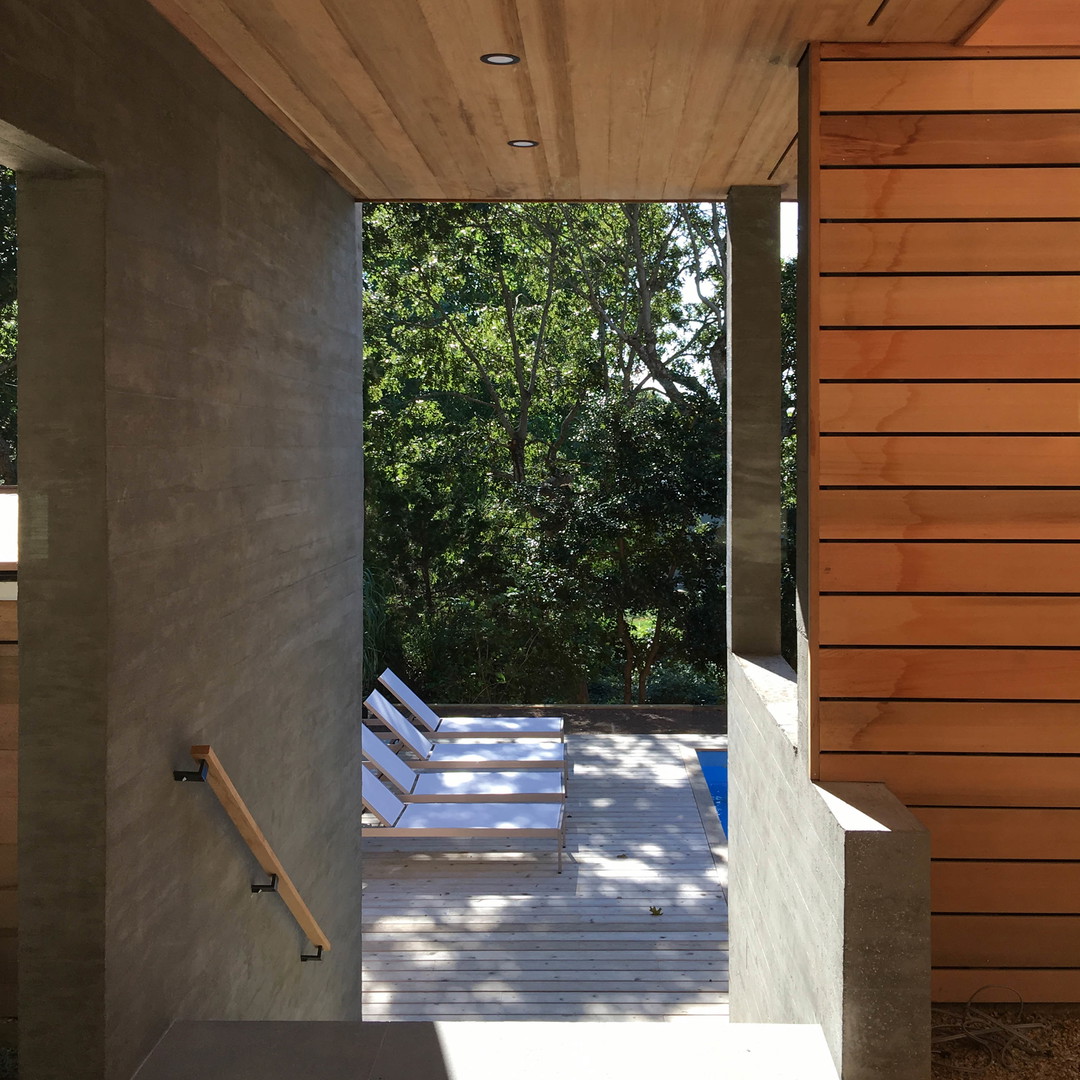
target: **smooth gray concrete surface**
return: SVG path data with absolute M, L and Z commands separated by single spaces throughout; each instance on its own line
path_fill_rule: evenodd
M 392 1025 L 355 1022 L 275 1022 L 179 1021 L 170 1028 L 134 1076 L 134 1080 L 309 1080 L 369 1080 L 390 1027 L 398 1027 L 408 1043 L 425 1043 L 423 1024 Z M 440 1059 L 430 1037 L 426 1039 L 429 1056 Z M 421 1073 L 416 1080 L 428 1080 Z
M 20 318 L 20 627 L 19 1006 L 22 1073 L 28 1077 L 58 1075 L 49 1068 L 50 1049 L 62 1038 L 78 1051 L 89 1076 L 104 1070 L 104 1014 L 106 963 L 106 832 L 108 581 L 104 341 L 105 281 L 105 190 L 101 176 L 71 173 L 62 178 L 25 175 L 18 188 Z
M 747 655 L 772 655 L 780 652 L 781 525 L 780 500 L 781 395 L 780 286 L 780 188 L 767 186 L 738 186 L 731 188 L 727 201 L 727 405 L 729 417 L 727 447 L 727 640 L 731 649 Z
M 24 1080 L 127 1080 L 174 1019 L 358 1019 L 360 995 L 359 717 L 362 510 L 360 329 L 357 220 L 354 202 L 142 0 L 0 0 L 0 159 L 19 165 L 22 209 L 21 459 L 23 500 L 21 821 L 22 1073 Z M 299 963 L 304 939 L 278 897 L 249 892 L 259 870 L 207 786 L 173 783 L 171 769 L 190 766 L 189 745 L 211 743 L 334 946 L 324 963 Z
M 730 827 L 729 842 L 729 893 L 731 940 L 731 1019 L 735 1022 L 820 1024 L 844 1080 L 925 1080 L 929 1075 L 929 838 L 924 828 L 881 784 L 813 784 L 807 777 L 797 741 L 796 676 L 781 658 L 730 657 L 728 670 Z
M 837 1080 L 819 1027 L 732 1025 L 701 1019 L 668 1024 L 585 1022 L 404 1022 L 244 1024 L 181 1023 L 172 1028 L 137 1075 L 136 1080 L 379 1080 L 552 1080 L 656 1080 L 669 1076 L 721 1077 L 725 1080 Z

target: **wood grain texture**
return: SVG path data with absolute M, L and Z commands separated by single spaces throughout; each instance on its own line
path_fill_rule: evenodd
M 935 1002 L 966 1002 L 979 990 L 976 1000 L 981 1003 L 998 1001 L 1016 1003 L 1016 992 L 1021 994 L 1025 1002 L 1074 1002 L 1080 999 L 1080 970 L 1065 968 L 1054 969 L 992 968 L 954 969 L 938 967 L 931 972 L 931 999 Z
M 1080 861 L 1026 861 L 984 862 L 964 860 L 960 861 L 934 861 L 931 867 L 931 909 L 939 914 L 952 912 L 1038 914 L 1080 914 Z
M 795 128 L 793 63 L 808 39 L 834 37 L 846 21 L 827 4 L 738 5 L 717 20 L 706 4 L 630 0 L 581 5 L 522 0 L 462 0 L 452 5 L 424 0 L 376 0 L 361 8 L 337 1 L 286 0 L 270 5 L 254 0 L 155 0 L 155 6 L 294 138 L 334 168 L 354 194 L 390 199 L 613 198 L 717 197 L 732 183 L 766 182 Z M 492 50 L 510 50 L 524 59 L 510 68 L 484 68 L 478 56 Z M 536 137 L 541 145 L 527 153 L 507 147 L 508 138 Z M 711 136 L 720 121 L 733 137 L 719 141 Z
M 1078 802 L 1077 777 L 1079 759 L 1074 757 L 1027 755 L 1018 756 L 822 753 L 820 767 L 823 780 L 885 783 L 900 800 L 910 805 L 1013 807 L 1049 807 L 1072 808 Z
M 0 600 L 0 641 L 11 642 L 18 642 L 17 600 Z
M 820 746 L 825 751 L 956 753 L 1000 754 L 1007 753 L 1080 754 L 1080 723 L 1076 704 L 1037 702 L 921 702 L 887 701 L 825 701 L 819 706 Z
M 821 162 L 823 166 L 867 166 L 1037 164 L 1073 165 L 1080 157 L 1080 131 L 1071 113 L 1011 113 L 941 114 L 939 113 L 829 115 L 821 117 Z
M 1080 700 L 1080 650 L 881 648 L 835 648 L 822 650 L 818 659 L 819 691 L 823 698 L 912 699 L 1030 700 L 1043 701 Z
M 928 168 L 907 170 L 873 169 L 845 169 L 823 170 L 820 176 L 821 198 L 819 209 L 821 219 L 968 219 L 1007 218 L 1030 219 L 1080 217 L 1080 178 L 1073 168 Z
M 1004 59 L 910 60 L 883 59 L 875 63 L 834 62 L 821 65 L 821 111 L 900 112 L 1074 110 L 1077 86 L 1080 82 L 1080 58 L 1063 58 L 1052 60 L 1008 58 Z
M 975 20 L 957 37 L 956 44 L 966 46 L 972 38 L 1007 0 L 989 0 L 988 4 Z
M 191 747 L 191 756 L 198 764 L 204 761 L 208 764 L 207 782 L 266 875 L 276 875 L 278 879 L 277 892 L 311 943 L 329 952 L 330 944 L 302 897 L 256 822 L 217 756 L 209 745 L 195 745 Z M 0 751 L 0 768 L 3 760 Z
M 821 270 L 825 273 L 1020 273 L 1077 272 L 1080 268 L 1080 222 L 1011 222 L 967 221 L 963 222 L 874 222 L 824 223 L 821 228 Z
M 822 539 L 995 540 L 1077 540 L 1077 521 L 1080 517 L 1080 492 L 1073 490 L 966 490 L 942 491 L 899 488 L 895 490 L 823 490 L 815 493 Z
M 568 739 L 575 774 L 568 792 L 567 852 L 572 860 L 563 875 L 554 874 L 549 843 L 514 840 L 488 846 L 495 850 L 462 852 L 453 841 L 434 842 L 434 850 L 410 851 L 402 840 L 365 839 L 363 1006 L 365 1018 L 415 1019 L 623 1020 L 640 1015 L 660 1020 L 693 1014 L 725 1016 L 727 1007 L 727 908 L 707 839 L 686 773 L 683 753 L 703 744 L 699 735 L 571 735 Z M 648 822 L 642 821 L 639 802 L 652 807 Z M 662 919 L 648 914 L 652 905 L 663 907 Z
M 807 505 L 820 484 L 820 380 L 812 376 L 814 359 L 819 353 L 820 320 L 816 314 L 819 303 L 820 264 L 820 107 L 821 43 L 812 42 L 800 63 L 799 161 L 798 254 L 796 293 L 797 317 L 796 354 L 797 392 L 796 403 L 797 481 L 797 503 Z M 817 711 L 819 694 L 816 686 L 818 641 L 816 632 L 820 589 L 817 561 L 803 556 L 802 551 L 811 552 L 818 541 L 822 518 L 819 514 L 805 513 L 796 535 L 796 593 L 805 596 L 804 622 L 809 628 L 802 687 L 809 700 L 807 731 L 809 776 L 816 781 L 819 756 Z
M 1014 970 L 1032 997 L 1070 1000 L 1080 989 L 1076 970 L 1051 980 L 1035 968 L 1080 968 L 1080 783 L 1080 664 L 1080 548 L 1080 330 L 1080 125 L 1080 56 L 911 46 L 908 58 L 844 43 L 820 49 L 821 109 L 817 173 L 819 240 L 810 318 L 816 416 L 811 517 L 816 524 L 814 619 L 809 628 L 816 706 L 811 712 L 819 760 L 810 772 L 826 780 L 881 782 L 916 810 L 932 837 L 935 997 L 965 996 L 991 980 L 1015 987 Z
M 867 20 L 876 14 L 874 29 L 881 32 L 882 38 L 888 45 L 873 46 L 876 55 L 905 56 L 935 50 L 955 56 L 956 50 L 951 44 L 984 10 L 986 0 L 975 0 L 962 4 L 928 4 L 921 0 L 891 0 L 888 4 L 868 11 Z M 843 55 L 843 47 L 832 43 L 828 47 L 830 55 Z M 949 45 L 928 45 L 923 43 L 948 40 Z M 858 36 L 850 33 L 848 39 Z
M 917 807 L 911 808 L 914 815 L 927 826 L 931 834 L 931 852 L 934 859 L 1035 860 L 1080 860 L 1080 809 L 955 808 Z
M 866 436 L 836 436 L 820 439 L 820 483 L 824 486 L 865 486 L 880 485 L 902 487 L 935 486 L 981 487 L 990 486 L 1044 487 L 1080 485 L 1080 437 L 1072 436 Z
M 823 326 L 911 326 L 1080 325 L 1080 276 L 920 276 L 824 277 L 819 284 L 819 317 Z M 1077 172 L 1077 190 L 1080 194 L 1080 171 Z
M 1080 379 L 1080 329 L 1043 328 L 1025 329 L 993 329 L 819 330 L 819 346 L 815 369 L 819 379 L 922 379 L 1025 380 Z
M 997 46 L 1042 44 L 1080 46 L 1080 11 L 1073 0 L 1003 0 L 962 39 L 964 45 Z
M 1080 432 L 1080 383 L 905 383 L 828 383 L 820 388 L 821 430 L 846 433 L 909 432 L 916 433 L 951 432 L 993 433 Z
M 1078 49 L 1074 46 L 1026 45 L 994 46 L 967 45 L 959 46 L 954 41 L 944 45 L 926 37 L 922 40 L 892 41 L 885 43 L 847 41 L 835 41 L 821 44 L 821 58 L 828 61 L 869 60 L 987 59 L 991 60 L 1014 59 L 1039 60 L 1053 58 L 1077 59 Z M 958 37 L 971 28 L 974 21 L 987 10 L 985 0 L 968 7 L 968 22 L 954 37 Z M 920 0 L 891 0 L 885 10 L 886 14 L 897 4 L 918 3 Z
M 7 704 L 18 705 L 19 699 L 19 648 L 17 643 L 0 643 L 0 704 Z
M 976 17 L 982 0 L 893 0 L 872 27 L 845 6 L 820 0 L 741 0 L 718 11 L 703 0 L 596 0 L 587 4 L 529 0 L 370 0 L 361 7 L 338 0 L 152 0 L 154 6 L 267 115 L 358 197 L 384 199 L 684 199 L 721 197 L 731 185 L 790 181 L 792 169 L 774 171 L 796 128 L 794 67 L 807 42 L 859 38 L 950 42 Z M 482 68 L 478 56 L 492 50 L 511 50 L 523 59 L 511 68 Z M 537 137 L 541 145 L 526 154 L 506 147 L 507 138 Z
M 839 592 L 1052 593 L 1080 593 L 1080 543 L 967 544 L 963 543 L 881 543 L 825 543 L 817 548 L 823 590 Z
M 264 113 L 351 193 L 359 197 L 362 191 L 386 191 L 386 181 L 379 172 L 384 163 L 374 164 L 354 143 L 362 131 L 375 141 L 379 141 L 361 113 L 342 131 L 339 92 L 323 109 L 316 99 L 326 84 L 317 71 L 291 77 L 283 71 L 277 51 L 288 46 L 289 31 L 276 18 L 263 34 L 250 23 L 250 13 L 242 9 L 200 0 L 187 5 L 170 5 L 161 13 Z M 368 99 L 374 115 L 379 115 L 376 99 Z M 380 131 L 381 139 L 390 139 L 390 132 Z M 317 35 L 322 28 L 316 23 L 311 30 Z
M 1080 917 L 1055 915 L 1008 916 L 966 915 L 934 915 L 932 919 L 932 956 L 935 967 L 971 966 L 1073 968 L 1080 967 Z
M 819 639 L 822 645 L 957 646 L 990 646 L 1067 647 L 1080 644 L 1080 597 L 1044 596 L 927 596 L 898 594 L 894 595 L 821 596 Z

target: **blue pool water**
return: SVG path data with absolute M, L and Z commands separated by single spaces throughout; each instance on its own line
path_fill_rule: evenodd
M 728 831 L 727 806 L 727 750 L 699 750 L 697 753 L 703 774 L 713 798 L 721 824 L 726 835 Z

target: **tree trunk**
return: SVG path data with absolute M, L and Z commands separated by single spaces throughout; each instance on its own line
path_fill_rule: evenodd
M 625 657 L 623 675 L 623 688 L 624 694 L 623 703 L 628 705 L 633 703 L 633 685 L 634 663 L 636 656 L 636 652 L 633 639 L 626 622 L 624 612 L 620 610 L 617 615 L 617 625 L 619 633 L 624 645 Z
M 434 616 L 434 608 L 430 569 L 429 561 L 425 560 L 421 562 L 421 567 L 425 605 L 426 612 L 430 616 Z
M 515 483 L 523 484 L 526 476 L 525 465 L 525 440 L 515 434 L 511 439 L 508 446 L 512 467 L 512 473 Z
M 709 360 L 716 388 L 717 401 L 726 402 L 727 394 L 727 371 L 726 336 L 720 335 L 709 351 Z
M 584 674 L 579 674 L 576 680 L 577 685 L 575 702 L 579 704 L 589 704 L 589 695 L 588 680 Z
M 651 642 L 642 663 L 639 675 L 638 703 L 643 705 L 646 701 L 649 677 L 661 650 L 661 635 L 663 619 L 662 614 L 658 613 Z

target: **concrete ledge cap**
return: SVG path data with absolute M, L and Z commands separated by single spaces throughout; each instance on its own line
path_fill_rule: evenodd
M 794 746 L 798 746 L 798 686 L 796 673 L 782 656 L 742 656 L 732 653 L 732 658 L 736 661 L 753 691 Z
M 96 171 L 80 160 L 5 122 L 0 121 L 0 157 L 8 168 L 40 175 L 68 175 L 72 173 L 93 175 Z
M 884 784 L 863 782 L 819 782 L 814 786 L 840 826 L 846 831 L 915 832 L 926 832 L 926 828 Z

